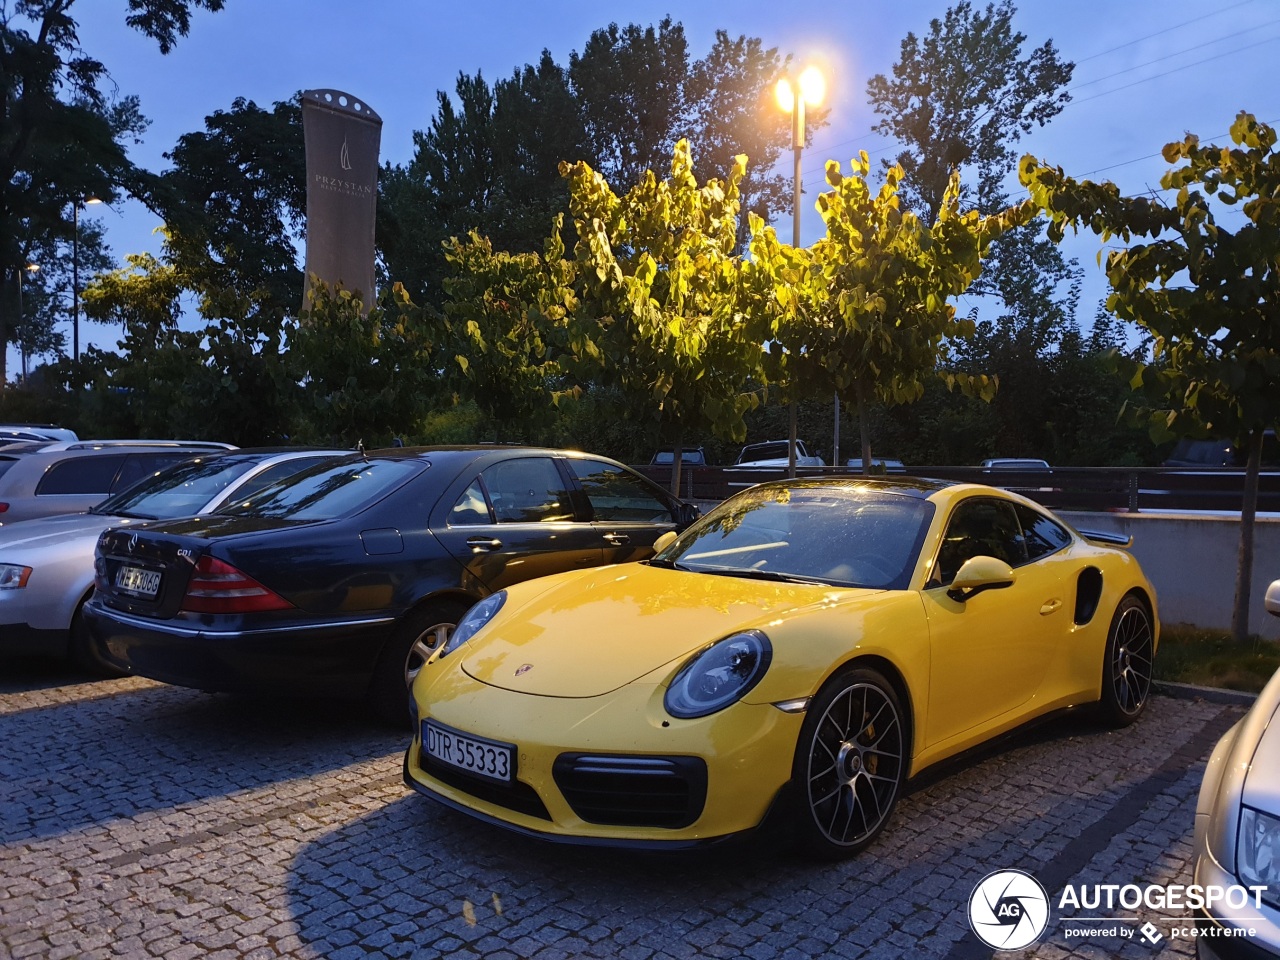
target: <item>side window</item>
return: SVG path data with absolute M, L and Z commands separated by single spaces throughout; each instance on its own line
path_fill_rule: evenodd
M 617 466 L 599 461 L 571 458 L 568 462 L 587 495 L 593 509 L 595 519 L 606 521 L 626 521 L 656 523 L 673 521 L 670 506 L 639 477 Z
M 951 582 L 964 562 L 975 556 L 992 556 L 1016 567 L 1027 562 L 1027 555 L 1012 503 L 994 499 L 976 498 L 963 502 L 956 508 L 948 525 L 935 567 L 935 575 L 944 586 Z
M 195 454 L 188 452 L 175 452 L 130 454 L 125 460 L 115 483 L 112 487 L 112 491 L 122 491 L 144 478 L 169 466 L 192 458 Z
M 493 522 L 480 480 L 478 476 L 461 495 L 448 514 L 447 523 L 451 526 L 485 524 Z
M 111 492 L 113 480 L 126 459 L 124 455 L 74 457 L 62 460 L 50 466 L 36 487 L 36 496 L 55 495 L 77 495 L 100 494 L 105 496 Z
M 495 518 L 498 523 L 515 522 L 548 522 L 574 520 L 574 514 L 570 495 L 553 460 L 543 457 L 526 457 L 500 462 L 483 471 L 482 476 L 492 504 Z
M 1058 524 L 1046 516 L 1031 508 L 1018 504 L 1015 508 L 1022 531 L 1029 562 L 1053 553 L 1069 544 L 1071 539 L 1070 534 Z

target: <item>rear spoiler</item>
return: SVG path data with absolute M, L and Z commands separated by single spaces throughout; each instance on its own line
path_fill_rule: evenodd
M 1080 535 L 1091 541 L 1102 544 L 1127 548 L 1132 546 L 1133 539 L 1131 535 L 1107 532 L 1083 530 L 1078 530 Z

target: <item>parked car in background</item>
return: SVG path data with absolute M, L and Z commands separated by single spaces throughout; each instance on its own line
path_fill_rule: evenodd
M 1028 458 L 993 458 L 982 461 L 981 466 L 984 472 L 998 472 L 1002 471 L 1023 472 L 1053 472 L 1050 466 L 1044 459 Z
M 786 439 L 750 444 L 744 447 L 735 461 L 735 465 L 758 467 L 789 466 L 789 443 Z M 803 441 L 796 440 L 796 466 L 825 466 L 824 461 L 819 457 L 809 455 Z
M 1167 467 L 1199 468 L 1212 467 L 1232 467 L 1243 470 L 1247 465 L 1247 451 L 1237 448 L 1230 440 L 1218 439 L 1197 439 L 1183 438 L 1178 441 L 1163 465 Z M 1264 430 L 1261 464 L 1264 468 L 1274 469 L 1280 465 L 1280 448 L 1275 429 Z
M 1120 538 L 1075 532 L 1030 500 L 991 487 L 906 478 L 878 480 L 839 477 L 762 483 L 724 502 L 683 534 L 665 536 L 652 560 L 624 568 L 576 571 L 498 592 L 477 604 L 418 674 L 412 689 L 418 728 L 405 758 L 405 782 L 440 803 L 526 835 L 561 841 L 670 849 L 697 846 L 756 829 L 773 810 L 809 852 L 830 860 L 855 854 L 883 829 L 909 776 L 1057 708 L 1092 702 L 1109 725 L 1131 724 L 1146 708 L 1159 632 L 1154 591 Z
M 472 604 L 511 584 L 562 571 L 647 558 L 658 536 L 691 524 L 698 511 L 620 463 L 581 453 L 537 448 L 480 446 L 381 450 L 314 467 L 204 517 L 105 531 L 97 547 L 95 594 L 84 608 L 96 651 L 121 670 L 180 685 L 211 690 L 365 698 L 388 721 L 407 720 L 407 684 Z
M 53 442 L 50 438 L 43 437 L 26 431 L 17 429 L 7 430 L 0 428 L 0 448 L 7 447 L 18 447 L 26 449 L 34 449 L 36 445 L 45 444 Z
M 906 469 L 903 461 L 896 459 L 872 457 L 870 463 L 872 474 L 906 474 Z M 847 467 L 857 472 L 861 472 L 863 465 L 862 457 L 848 459 L 846 463 Z
M 1196 807 L 1194 839 L 1195 859 L 1193 883 L 1204 886 L 1262 888 L 1258 904 L 1251 894 L 1245 904 L 1217 901 L 1211 908 L 1196 910 L 1197 956 L 1203 960 L 1280 957 L 1280 671 L 1263 688 L 1249 712 L 1222 737 L 1213 751 L 1205 771 Z M 1265 596 L 1266 611 L 1280 617 L 1280 580 L 1272 582 Z
M 21 432 L 33 439 L 42 440 L 73 441 L 80 439 L 74 431 L 53 424 L 33 423 L 9 423 L 0 425 L 0 437 L 12 432 Z
M 1233 442 L 1226 440 L 1200 440 L 1183 438 L 1176 443 L 1168 458 L 1163 463 L 1164 467 L 1226 467 L 1235 465 L 1235 448 Z
M 86 511 L 111 495 L 168 466 L 198 455 L 235 449 L 227 444 L 196 441 L 112 440 L 108 441 L 61 441 L 14 445 L 0 449 L 0 527 L 38 517 Z
M 83 667 L 95 667 L 80 609 L 94 588 L 94 550 L 99 536 L 107 527 L 127 528 L 146 521 L 206 514 L 234 497 L 247 497 L 282 478 L 326 460 L 348 455 L 350 451 L 295 449 L 216 451 L 163 469 L 83 513 L 36 518 L 0 527 L 0 653 L 69 655 Z
M 681 463 L 687 465 L 707 465 L 704 448 L 700 447 L 681 447 Z M 665 465 L 669 466 L 673 464 L 675 456 L 673 448 L 664 448 L 657 451 L 653 456 L 650 462 L 651 465 Z

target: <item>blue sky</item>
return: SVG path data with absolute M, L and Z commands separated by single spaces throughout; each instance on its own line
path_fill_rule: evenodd
M 372 106 L 383 118 L 382 159 L 404 164 L 411 157 L 413 132 L 429 124 L 438 88 L 451 91 L 459 71 L 500 78 L 548 50 L 563 64 L 595 29 L 612 21 L 652 24 L 669 14 L 684 25 L 693 58 L 708 51 L 717 29 L 756 37 L 799 59 L 821 61 L 829 77 L 830 122 L 805 154 L 804 241 L 816 240 L 821 226 L 812 206 L 826 158 L 843 161 L 865 148 L 876 158 L 891 155 L 894 145 L 869 132 L 875 120 L 864 95 L 869 76 L 890 70 L 906 32 L 926 33 L 930 19 L 945 13 L 946 1 L 905 0 L 881 5 L 765 2 L 658 4 L 640 0 L 625 4 L 576 2 L 440 4 L 429 0 L 369 0 L 361 5 L 329 0 L 228 0 L 222 13 L 196 13 L 190 34 L 167 56 L 123 23 L 125 0 L 82 0 L 73 7 L 84 49 L 105 63 L 121 93 L 137 93 L 151 125 L 144 142 L 131 151 L 136 162 L 153 169 L 164 168 L 163 154 L 185 132 L 202 128 L 204 116 L 242 96 L 266 106 L 313 86 L 346 90 Z M 1280 123 L 1280 86 L 1273 77 L 1280 50 L 1280 0 L 1229 0 L 1213 5 L 1194 0 L 1022 1 L 1015 23 L 1033 45 L 1051 38 L 1064 58 L 1077 62 L 1072 103 L 1049 126 L 1024 138 L 1022 148 L 1079 176 L 1113 180 L 1130 194 L 1156 188 L 1165 165 L 1158 155 L 1162 145 L 1192 131 L 1205 140 L 1223 138 L 1238 110 L 1248 110 L 1264 121 Z M 157 249 L 156 218 L 133 202 L 112 208 L 91 207 L 85 216 L 101 219 L 114 256 Z M 1091 236 L 1068 240 L 1067 250 L 1087 270 L 1080 319 L 1087 323 L 1107 287 L 1095 260 L 1099 242 Z M 82 342 L 112 348 L 117 331 L 82 322 Z M 791 224 L 784 218 L 777 226 L 789 238 Z M 20 369 L 11 350 L 9 370 Z

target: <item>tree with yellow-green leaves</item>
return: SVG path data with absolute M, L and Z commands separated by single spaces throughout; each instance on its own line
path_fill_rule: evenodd
M 1106 271 L 1112 288 L 1106 306 L 1122 319 L 1136 322 L 1154 337 L 1152 364 L 1117 358 L 1138 396 L 1131 414 L 1147 424 L 1156 442 L 1181 434 L 1233 438 L 1248 450 L 1233 628 L 1237 641 L 1247 639 L 1258 479 L 1264 431 L 1280 422 L 1280 161 L 1275 130 L 1242 111 L 1230 129 L 1231 146 L 1203 145 L 1192 135 L 1164 147 L 1163 157 L 1172 166 L 1161 179 L 1161 187 L 1174 192 L 1171 204 L 1152 198 L 1123 196 L 1114 184 L 1075 180 L 1027 155 L 1020 164 L 1020 178 L 1035 202 L 1052 217 L 1050 235 L 1060 239 L 1066 227 L 1087 226 L 1105 242 L 1116 237 L 1131 245 L 1107 252 Z M 1219 222 L 1220 214 L 1237 209 L 1245 216 L 1235 228 Z
M 765 319 L 770 347 L 765 373 L 787 401 L 828 396 L 834 391 L 856 398 L 862 431 L 863 470 L 869 471 L 870 453 L 866 408 L 873 397 L 890 407 L 920 399 L 927 379 L 941 375 L 951 387 L 989 400 L 997 386 L 994 379 L 945 371 L 950 341 L 973 334 L 974 321 L 957 316 L 950 299 L 964 292 L 977 277 L 991 240 L 1031 218 L 1034 208 L 1028 203 L 985 218 L 975 210 L 961 211 L 958 175 L 953 175 L 932 226 L 899 205 L 900 166 L 887 169 L 884 185 L 876 192 L 868 182 L 869 160 L 865 151 L 851 163 L 852 175 L 844 176 L 835 162 L 827 163 L 828 191 L 819 196 L 817 205 L 828 231 L 812 248 L 800 249 L 779 243 L 773 230 L 754 220 L 751 256 L 744 283 L 755 306 L 751 313 Z
M 741 259 L 734 254 L 741 180 L 746 170 L 746 156 L 737 156 L 727 179 L 696 183 L 688 141 L 676 143 L 670 176 L 661 180 L 650 170 L 627 194 L 617 195 L 603 177 L 584 162 L 560 165 L 570 187 L 570 208 L 577 236 L 574 249 L 571 306 L 566 318 L 566 368 L 579 379 L 615 389 L 631 411 L 643 412 L 681 448 L 684 438 L 705 432 L 740 441 L 745 438 L 744 414 L 760 402 L 752 386 L 759 372 L 762 344 L 740 310 Z M 671 489 L 678 492 L 682 457 L 675 456 Z
M 452 239 L 445 244 L 445 256 L 450 272 L 442 282 L 448 297 L 444 305 L 446 340 L 445 347 L 461 376 L 462 393 L 490 418 L 528 430 L 547 425 L 564 398 L 579 393 L 575 385 L 566 383 L 562 363 L 565 353 L 566 319 L 576 302 L 572 288 L 573 264 L 564 259 L 564 248 L 560 238 L 561 218 L 557 216 L 542 254 L 496 252 L 488 239 L 473 232 L 466 241 Z

